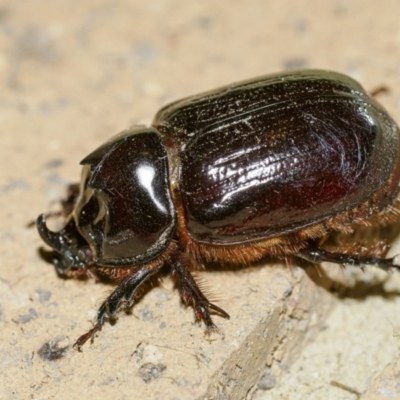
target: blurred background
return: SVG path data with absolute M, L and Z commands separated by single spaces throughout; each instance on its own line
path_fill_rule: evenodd
M 245 79 L 285 70 L 312 68 L 335 70 L 352 76 L 369 91 L 385 85 L 390 92 L 380 95 L 379 100 L 400 124 L 400 0 L 275 1 L 271 0 L 148 0 L 3 0 L 0 4 L 0 122 L 1 134 L 0 157 L 0 328 L 0 364 L 4 371 L 0 380 L 0 398 L 65 398 L 82 388 L 99 398 L 135 398 L 135 386 L 129 384 L 129 361 L 116 371 L 112 350 L 106 355 L 98 349 L 94 360 L 86 350 L 80 357 L 72 354 L 62 366 L 38 359 L 36 352 L 42 342 L 72 329 L 75 334 L 90 325 L 89 319 L 83 319 L 91 306 L 94 310 L 106 288 L 99 285 L 59 280 L 52 269 L 36 254 L 41 243 L 35 231 L 26 229 L 26 223 L 48 209 L 56 209 L 56 200 L 63 196 L 67 183 L 78 181 L 80 172 L 79 161 L 108 138 L 133 124 L 149 124 L 160 107 L 171 101 Z M 368 390 L 387 364 L 396 360 L 400 343 L 396 331 L 400 321 L 395 319 L 400 306 L 397 296 L 378 295 L 360 300 L 348 299 L 339 301 L 323 329 L 279 378 L 265 372 L 260 386 L 253 388 L 248 398 L 326 398 L 355 399 Z M 189 386 L 182 381 L 176 387 L 175 399 L 200 398 L 195 385 Z M 126 332 L 121 357 L 133 354 L 137 340 L 128 348 L 129 340 L 135 340 L 134 332 Z M 162 392 L 147 387 L 147 398 L 164 398 Z M 389 386 L 384 388 L 399 399 L 400 387 Z M 174 298 L 173 308 L 179 308 L 177 293 L 172 291 Z M 223 295 L 228 304 L 232 291 L 227 290 Z

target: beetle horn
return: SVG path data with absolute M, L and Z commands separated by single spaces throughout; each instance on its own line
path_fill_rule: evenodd
M 46 224 L 46 218 L 44 214 L 41 214 L 36 221 L 37 228 L 40 236 L 45 243 L 55 250 L 61 253 L 63 252 L 63 242 L 62 235 L 59 233 L 53 232 L 49 230 Z

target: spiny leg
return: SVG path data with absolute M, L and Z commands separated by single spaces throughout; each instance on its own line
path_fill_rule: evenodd
M 66 197 L 60 200 L 62 209 L 58 211 L 50 212 L 43 214 L 46 219 L 50 218 L 59 217 L 63 217 L 65 218 L 69 216 L 73 210 L 76 204 L 79 197 L 80 188 L 80 184 L 70 184 L 67 189 Z M 27 228 L 31 228 L 35 226 L 37 220 L 31 220 L 26 226 Z
M 172 267 L 172 274 L 178 278 L 182 298 L 186 305 L 187 304 L 192 303 L 195 313 L 196 319 L 203 320 L 206 326 L 206 333 L 210 333 L 216 329 L 209 312 L 209 308 L 215 311 L 225 318 L 229 319 L 230 317 L 224 310 L 209 302 L 209 301 L 201 291 L 199 287 L 188 270 L 179 259 Z
M 63 199 L 61 201 L 62 210 L 60 214 L 66 216 L 68 216 L 73 210 L 76 204 L 79 197 L 80 189 L 80 185 L 81 184 L 78 183 L 74 184 L 70 184 L 67 189 L 66 197 Z
M 72 212 L 78 200 L 80 191 L 80 184 L 71 184 L 67 186 L 66 196 L 60 201 L 62 209 L 58 211 L 46 213 L 45 216 L 46 218 L 61 217 L 67 218 Z
M 155 268 L 150 268 L 145 265 L 140 268 L 124 279 L 119 285 L 103 303 L 98 310 L 96 325 L 86 333 L 79 337 L 73 347 L 80 350 L 82 345 L 89 339 L 93 340 L 95 333 L 100 330 L 106 317 L 113 317 L 118 312 L 121 302 L 126 301 L 128 302 L 132 300 L 133 295 L 140 285 L 145 282 L 148 278 L 158 272 L 161 267 Z
M 342 265 L 350 265 L 362 268 L 367 265 L 374 266 L 388 272 L 394 270 L 400 270 L 400 259 L 399 255 L 386 259 L 381 257 L 364 255 L 334 252 L 330 252 L 318 247 L 312 247 L 301 250 L 296 256 L 307 260 L 313 263 L 331 262 Z

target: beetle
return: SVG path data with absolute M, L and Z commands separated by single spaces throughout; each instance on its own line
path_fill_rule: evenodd
M 220 262 L 246 265 L 265 256 L 304 259 L 316 264 L 327 261 L 343 265 L 373 265 L 387 271 L 400 268 L 395 257 L 386 259 L 384 254 L 339 251 L 330 253 L 320 245 L 331 231 L 351 233 L 355 225 L 381 224 L 395 220 L 399 213 L 400 151 L 399 128 L 381 105 L 366 93 L 358 83 L 349 77 L 331 71 L 305 70 L 266 76 L 227 86 L 168 104 L 158 112 L 151 127 L 135 126 L 112 138 L 82 160 L 83 169 L 80 185 L 71 185 L 69 195 L 63 204 L 65 223 L 61 231 L 53 232 L 46 226 L 46 214 L 37 218 L 37 227 L 42 240 L 53 249 L 53 262 L 59 274 L 74 277 L 94 274 L 108 277 L 119 282 L 117 287 L 98 309 L 96 325 L 78 339 L 74 346 L 79 349 L 100 330 L 106 318 L 112 318 L 126 301 L 131 305 L 136 289 L 167 264 L 178 283 L 183 301 L 193 306 L 196 318 L 203 321 L 208 332 L 216 329 L 210 311 L 229 319 L 226 312 L 208 300 L 190 274 L 206 262 Z

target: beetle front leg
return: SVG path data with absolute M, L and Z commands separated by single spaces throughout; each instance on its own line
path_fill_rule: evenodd
M 145 265 L 140 268 L 124 279 L 119 285 L 103 303 L 98 310 L 96 325 L 89 331 L 78 338 L 73 347 L 80 351 L 82 345 L 84 345 L 86 341 L 90 339 L 93 341 L 95 333 L 100 330 L 106 317 L 111 317 L 115 316 L 119 309 L 121 302 L 130 302 L 132 299 L 134 294 L 140 285 L 142 284 L 158 271 L 162 267 L 155 268 L 151 268 Z
M 206 333 L 208 334 L 217 329 L 210 316 L 209 309 L 213 310 L 220 314 L 224 318 L 228 319 L 230 318 L 229 314 L 219 307 L 211 303 L 202 292 L 192 276 L 180 259 L 172 267 L 172 274 L 178 278 L 181 295 L 184 302 L 186 304 L 192 303 L 195 313 L 196 320 L 203 320 L 206 326 Z
M 77 183 L 76 184 L 72 184 L 68 185 L 67 192 L 65 198 L 61 200 L 61 202 L 62 210 L 60 214 L 67 216 L 72 212 L 78 200 L 80 192 L 80 185 L 81 184 Z
M 346 266 L 349 265 L 362 268 L 367 265 L 373 266 L 381 269 L 387 272 L 394 270 L 400 270 L 400 255 L 397 255 L 391 258 L 386 259 L 382 257 L 372 256 L 367 256 L 356 254 L 351 254 L 335 252 L 330 252 L 318 247 L 312 247 L 301 250 L 296 256 L 314 263 L 330 262 Z
M 60 201 L 62 209 L 58 211 L 50 212 L 44 214 L 44 218 L 62 217 L 67 218 L 72 212 L 76 204 L 79 197 L 80 188 L 80 184 L 70 184 L 68 186 L 66 196 Z M 28 228 L 35 226 L 37 220 L 31 220 L 27 225 Z

